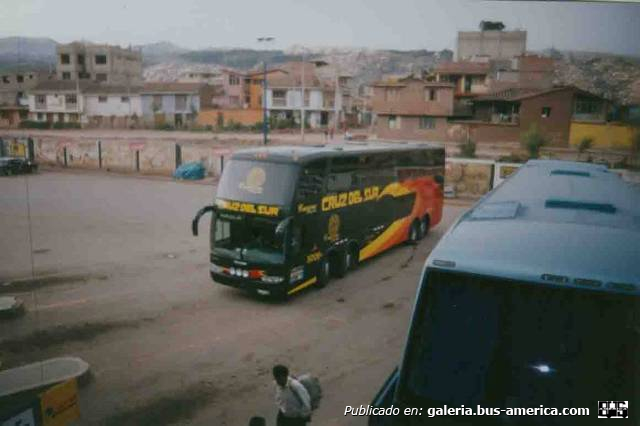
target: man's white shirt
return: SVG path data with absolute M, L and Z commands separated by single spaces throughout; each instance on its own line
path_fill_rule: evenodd
M 309 394 L 305 387 L 298 381 L 292 377 L 288 377 L 286 385 L 283 388 L 276 383 L 276 403 L 281 412 L 288 417 L 308 417 L 311 413 L 311 407 Z

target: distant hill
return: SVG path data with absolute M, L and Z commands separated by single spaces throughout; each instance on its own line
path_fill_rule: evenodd
M 55 51 L 57 43 L 53 40 L 48 38 L 11 37 L 0 38 L 0 69 L 5 71 L 29 69 L 46 69 L 55 64 Z
M 141 49 L 145 65 L 149 65 L 174 60 L 179 60 L 182 54 L 189 52 L 189 49 L 184 48 L 167 41 L 135 46 L 133 47 Z
M 633 97 L 633 87 L 640 85 L 640 57 L 616 55 L 603 53 L 569 51 L 563 52 L 557 51 L 545 52 L 556 59 L 556 64 L 554 76 L 554 83 L 560 85 L 573 85 L 612 100 L 617 103 L 626 104 L 637 102 Z

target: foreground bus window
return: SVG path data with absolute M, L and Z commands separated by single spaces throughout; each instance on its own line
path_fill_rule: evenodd
M 544 286 L 535 283 L 509 282 L 500 279 L 437 271 L 432 271 L 427 275 L 408 348 L 400 393 L 402 399 L 415 406 L 436 406 L 447 404 L 451 406 L 528 407 L 595 407 L 595 396 L 606 395 L 609 400 L 628 400 L 638 393 L 634 386 L 638 381 L 638 351 L 640 347 L 640 299 L 631 295 Z M 553 419 L 546 418 L 541 424 L 554 424 Z

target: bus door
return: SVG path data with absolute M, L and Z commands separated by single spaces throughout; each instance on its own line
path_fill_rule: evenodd
M 316 274 L 319 262 L 326 250 L 323 231 L 326 226 L 323 222 L 325 216 L 322 212 L 321 200 L 325 190 L 326 175 L 328 162 L 325 158 L 305 164 L 301 170 L 296 193 L 295 219 L 292 225 L 293 241 L 299 237 L 299 251 L 292 250 L 291 265 L 305 265 L 305 276 L 312 276 Z

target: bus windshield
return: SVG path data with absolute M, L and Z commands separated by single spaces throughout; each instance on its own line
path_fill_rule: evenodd
M 273 163 L 261 161 L 239 160 L 231 160 L 225 168 L 218 186 L 217 193 L 218 198 L 258 204 L 275 205 L 281 206 L 290 204 L 292 199 L 299 166 L 291 164 Z
M 606 395 L 609 400 L 630 400 L 638 397 L 640 325 L 640 304 L 637 297 L 590 290 L 554 287 L 436 271 L 430 271 L 417 307 L 401 381 L 401 393 L 407 401 L 428 406 L 447 404 L 452 405 L 506 407 L 595 407 L 594 395 Z M 540 417 L 544 424 L 554 423 L 547 417 Z
M 214 249 L 230 250 L 238 253 L 243 260 L 267 263 L 282 263 L 284 258 L 284 233 L 276 232 L 279 220 L 250 216 L 237 216 L 233 219 L 225 219 L 225 215 L 221 214 L 214 222 L 212 239 Z

